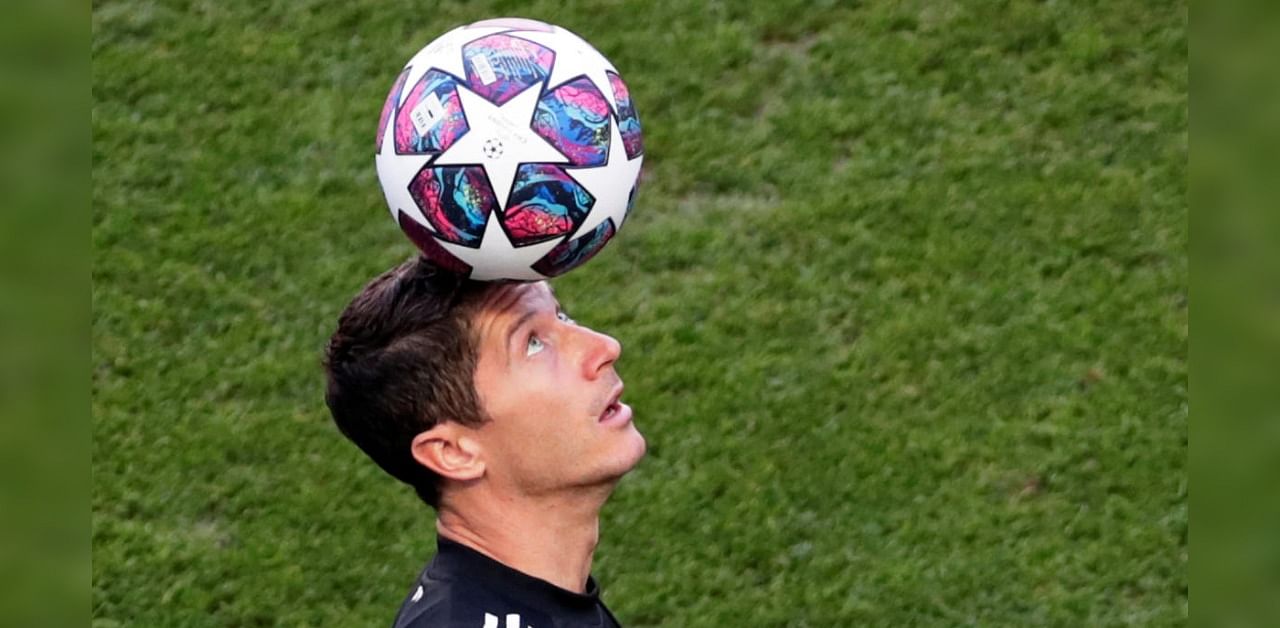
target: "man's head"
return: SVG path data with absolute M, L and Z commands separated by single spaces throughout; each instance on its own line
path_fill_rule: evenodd
M 616 401 L 622 385 L 613 366 L 621 350 L 616 340 L 575 324 L 560 308 L 546 283 L 502 284 L 466 281 L 436 270 L 419 258 L 405 263 L 372 281 L 343 313 L 327 350 L 328 404 L 339 428 L 388 473 L 414 487 L 425 502 L 438 507 L 443 487 L 460 487 L 485 481 L 505 491 L 530 494 L 612 483 L 639 461 L 646 445 L 630 421 L 630 408 Z

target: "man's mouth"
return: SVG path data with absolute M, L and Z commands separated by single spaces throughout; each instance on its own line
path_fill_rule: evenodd
M 609 399 L 609 401 L 599 418 L 599 422 L 606 422 L 617 417 L 621 414 L 624 406 L 620 400 L 624 387 L 620 384 Z

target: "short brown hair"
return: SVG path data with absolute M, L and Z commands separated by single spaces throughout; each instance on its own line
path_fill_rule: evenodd
M 440 476 L 417 462 L 410 451 L 413 438 L 444 420 L 477 426 L 486 420 L 473 382 L 478 353 L 477 342 L 471 323 L 473 310 L 492 284 L 470 281 L 434 267 L 422 256 L 406 261 L 371 281 L 346 307 L 329 342 L 324 361 L 327 380 L 326 402 L 339 429 L 387 473 L 415 488 L 420 498 L 434 508 L 440 505 Z

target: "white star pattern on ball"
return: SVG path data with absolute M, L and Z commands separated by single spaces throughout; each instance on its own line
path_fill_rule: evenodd
M 540 83 L 528 88 L 502 106 L 495 106 L 486 99 L 460 84 L 458 90 L 461 104 L 471 129 L 439 156 L 433 165 L 468 165 L 483 164 L 495 197 L 500 207 L 506 207 L 507 200 L 520 163 L 567 163 L 568 159 L 543 138 L 534 132 L 531 122 L 540 94 Z M 512 148 L 498 159 L 486 159 L 485 144 L 496 132 L 503 144 Z
M 473 268 L 471 278 L 482 281 L 506 278 L 532 281 L 546 278 L 530 268 L 564 239 L 560 238 L 546 242 L 517 247 L 512 244 L 500 223 L 498 211 L 489 215 L 480 246 L 475 249 L 443 241 L 439 242 L 445 249 Z M 518 275 L 511 272 L 511 268 L 520 268 Z
M 608 157 L 608 161 L 603 167 L 566 169 L 567 173 L 580 183 L 595 199 L 592 209 L 574 234 L 575 238 L 586 234 L 608 219 L 613 219 L 614 229 L 620 229 L 627 213 L 632 186 L 618 184 L 622 182 L 635 182 L 640 171 L 644 155 L 629 160 L 615 119 L 610 125 L 611 130 Z

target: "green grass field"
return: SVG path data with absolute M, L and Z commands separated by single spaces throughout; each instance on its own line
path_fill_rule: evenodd
M 595 569 L 609 603 L 626 626 L 1173 626 L 1187 622 L 1187 5 L 1183 2 L 606 2 L 598 3 L 242 2 L 107 0 L 93 7 L 93 626 L 385 626 L 434 545 L 432 514 L 339 435 L 324 408 L 320 353 L 341 309 L 365 281 L 413 252 L 388 215 L 373 169 L 373 140 L 382 99 L 402 64 L 424 43 L 456 24 L 513 13 L 555 22 L 585 35 L 627 78 L 644 126 L 647 157 L 638 203 L 622 234 L 596 260 L 554 283 L 571 314 L 623 341 L 622 375 L 651 452 L 605 507 Z

